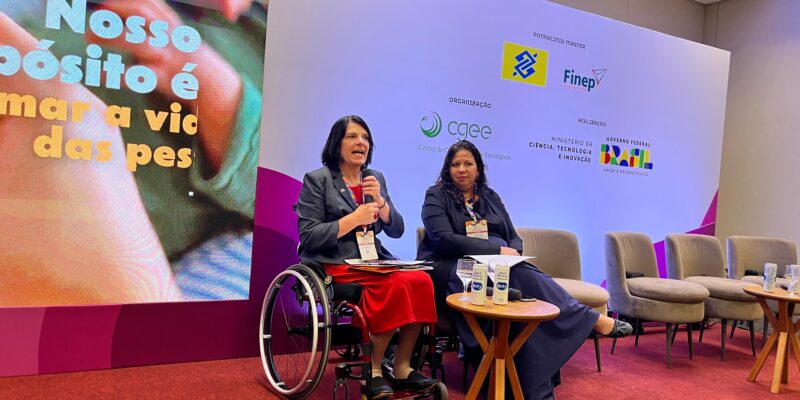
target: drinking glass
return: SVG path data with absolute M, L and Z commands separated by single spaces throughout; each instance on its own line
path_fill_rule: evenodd
M 800 265 L 796 265 L 792 264 L 787 266 L 785 276 L 789 282 L 787 290 L 791 294 L 798 294 L 798 283 L 800 280 Z
M 464 289 L 464 293 L 459 299 L 466 301 L 470 301 L 470 296 L 466 294 L 468 284 L 472 276 L 472 271 L 475 261 L 471 259 L 464 258 L 457 260 L 457 269 L 456 273 L 459 278 L 462 282 Z

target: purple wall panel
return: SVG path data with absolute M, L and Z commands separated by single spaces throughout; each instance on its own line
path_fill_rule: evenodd
M 111 367 L 110 357 L 112 345 L 111 339 L 121 306 L 108 306 L 52 307 L 46 309 L 41 331 L 41 337 L 39 343 L 39 373 L 52 373 L 66 371 L 94 369 L 102 369 Z
M 0 376 L 26 375 L 37 374 L 39 370 L 39 341 L 46 308 L 8 308 L 0 310 Z

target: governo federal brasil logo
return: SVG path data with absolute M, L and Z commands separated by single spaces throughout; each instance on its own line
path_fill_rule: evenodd
M 431 112 L 430 114 L 422 117 L 420 124 L 420 128 L 423 134 L 428 137 L 432 138 L 438 136 L 442 129 L 442 122 L 441 118 L 439 114 L 435 112 Z

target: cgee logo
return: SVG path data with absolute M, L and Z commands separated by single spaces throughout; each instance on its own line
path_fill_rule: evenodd
M 481 138 L 486 140 L 490 139 L 493 132 L 491 126 L 478 123 L 452 120 L 446 124 L 446 130 L 452 136 L 456 136 L 462 139 L 474 139 Z M 431 113 L 422 117 L 420 124 L 420 130 L 426 137 L 433 138 L 438 136 L 445 127 L 439 114 L 435 112 Z
M 501 76 L 504 79 L 531 84 L 544 87 L 546 85 L 548 54 L 546 51 L 525 46 L 509 42 L 504 42 Z
M 420 124 L 420 128 L 423 134 L 428 137 L 432 138 L 438 136 L 441 131 L 442 127 L 442 122 L 441 118 L 437 112 L 431 112 L 432 115 L 427 115 L 423 116 Z

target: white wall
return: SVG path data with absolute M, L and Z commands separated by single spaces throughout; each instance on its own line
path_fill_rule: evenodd
M 719 200 L 717 234 L 721 238 L 736 234 L 776 236 L 800 242 L 800 173 L 800 133 L 800 103 L 798 77 L 800 73 L 800 0 L 727 0 L 709 7 L 706 38 L 707 43 L 732 52 L 725 127 Z
M 705 6 L 691 0 L 549 0 L 549 1 L 628 23 L 697 42 L 703 42 L 703 33 L 705 13 Z

